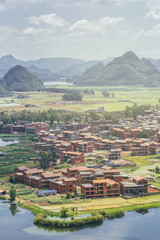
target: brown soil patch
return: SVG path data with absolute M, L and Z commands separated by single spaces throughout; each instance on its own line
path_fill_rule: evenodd
M 40 203 L 39 204 L 39 205 L 44 206 L 50 206 L 51 204 L 47 202 L 42 202 Z

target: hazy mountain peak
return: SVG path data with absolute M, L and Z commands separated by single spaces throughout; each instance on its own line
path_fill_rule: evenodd
M 138 56 L 132 51 L 129 51 L 127 52 L 121 56 L 117 58 L 123 60 L 124 60 L 128 62 L 129 61 L 139 61 L 140 60 Z

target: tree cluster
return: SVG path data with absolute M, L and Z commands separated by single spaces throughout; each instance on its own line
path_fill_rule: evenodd
M 40 167 L 45 170 L 46 169 L 50 166 L 51 163 L 55 163 L 57 161 L 58 155 L 55 151 L 46 152 L 42 151 L 39 153 L 39 159 Z
M 62 96 L 62 100 L 65 101 L 82 101 L 83 97 L 84 96 L 80 93 L 75 93 L 77 92 L 73 93 L 67 93 Z
M 96 92 L 92 89 L 89 89 L 87 88 L 83 90 L 83 94 L 86 95 L 94 95 L 95 93 Z

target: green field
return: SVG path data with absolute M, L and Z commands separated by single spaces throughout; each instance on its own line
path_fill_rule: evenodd
M 158 100 L 160 95 L 160 88 L 155 88 L 133 87 L 134 86 L 128 87 L 87 87 L 61 87 L 56 88 L 77 89 L 83 90 L 87 88 L 95 90 L 95 95 L 83 95 L 83 101 L 79 103 L 71 102 L 62 102 L 62 93 L 35 92 L 26 92 L 22 93 L 28 98 L 20 99 L 16 97 L 21 93 L 15 93 L 11 98 L 1 98 L 0 101 L 7 101 L 21 104 L 22 105 L 12 106 L 6 103 L 4 107 L 0 105 L 0 110 L 21 110 L 25 109 L 30 110 L 39 110 L 39 111 L 51 109 L 61 109 L 79 111 L 93 110 L 103 106 L 105 111 L 119 111 L 124 110 L 126 106 L 131 106 L 135 103 L 140 104 L 138 105 L 145 104 L 149 104 L 154 105 L 158 104 Z M 114 93 L 114 98 L 104 98 L 101 93 L 104 88 L 111 93 L 115 92 Z M 31 107 L 25 107 L 26 104 L 31 104 Z

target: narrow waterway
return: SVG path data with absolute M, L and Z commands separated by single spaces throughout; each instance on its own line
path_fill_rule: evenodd
M 0 200 L 0 239 L 5 240 L 62 240 L 111 240 L 160 240 L 160 209 L 151 209 L 145 214 L 141 214 L 133 211 L 126 213 L 124 217 L 119 219 L 109 220 L 105 220 L 102 225 L 93 227 L 87 227 L 79 230 L 73 229 L 64 232 L 60 230 L 57 231 L 53 230 L 46 230 L 42 228 L 38 228 L 33 225 L 33 221 L 34 215 L 28 211 L 21 208 L 17 208 L 18 213 L 15 208 L 10 209 L 10 205 L 2 203 Z

